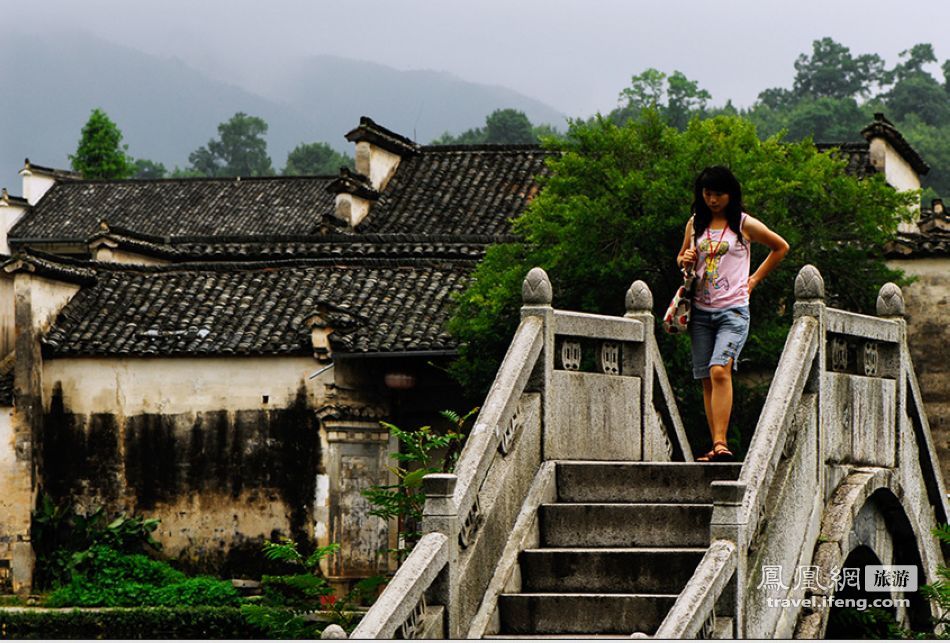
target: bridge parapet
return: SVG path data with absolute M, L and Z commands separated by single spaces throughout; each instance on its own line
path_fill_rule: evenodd
M 524 520 L 552 492 L 553 468 L 543 464 L 551 460 L 618 460 L 681 461 L 692 455 L 656 342 L 651 292 L 644 282 L 635 282 L 626 293 L 624 318 L 553 309 L 551 281 L 540 267 L 529 272 L 523 284 L 521 321 L 452 474 L 427 475 L 423 482 L 427 497 L 423 523 L 424 539 L 438 533 L 446 539 L 413 551 L 384 592 L 351 635 L 352 639 L 432 636 L 454 638 L 481 636 L 489 626 L 491 611 L 499 593 L 518 585 L 515 550 L 538 540 L 537 529 Z
M 814 612 L 780 606 L 786 601 L 834 594 L 832 574 L 857 546 L 874 547 L 858 530 L 840 532 L 842 519 L 850 526 L 876 512 L 896 537 L 916 539 L 914 546 L 887 544 L 888 551 L 877 554 L 885 564 L 917 564 L 921 583 L 936 580 L 936 567 L 944 562 L 941 547 L 931 532 L 938 523 L 948 522 L 946 496 L 907 345 L 902 296 L 896 284 L 886 284 L 879 293 L 876 318 L 826 307 L 822 275 L 812 266 L 805 266 L 796 279 L 794 320 L 738 480 L 713 482 L 714 507 L 710 539 L 736 543 L 735 572 L 727 586 L 721 583 L 723 562 L 709 556 L 701 562 L 688 586 L 656 633 L 658 637 L 693 638 L 708 633 L 718 617 L 731 617 L 737 636 L 749 638 L 824 636 L 829 608 Z M 855 471 L 875 481 L 858 502 L 841 514 L 841 487 L 855 484 Z M 802 582 L 802 570 L 814 570 L 814 582 Z M 767 578 L 766 569 L 779 574 L 778 578 Z M 697 594 L 706 597 L 704 601 L 688 600 Z M 897 522 L 908 526 L 898 535 Z M 714 588 L 709 578 L 720 579 Z

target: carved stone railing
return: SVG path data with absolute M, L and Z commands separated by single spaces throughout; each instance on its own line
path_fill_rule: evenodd
M 925 575 L 931 577 L 943 559 L 930 528 L 947 518 L 946 498 L 906 342 L 906 329 L 899 287 L 886 283 L 878 298 L 878 318 L 825 308 L 823 279 L 813 266 L 804 267 L 795 282 L 795 317 L 738 480 L 713 482 L 714 509 L 711 527 L 712 543 L 735 543 L 735 571 L 726 585 L 719 561 L 709 555 L 702 561 L 658 634 L 679 638 L 699 637 L 714 631 L 709 626 L 716 617 L 731 618 L 732 632 L 718 634 L 756 638 L 789 638 L 795 629 L 798 610 L 775 608 L 775 599 L 804 598 L 808 584 L 793 583 L 788 571 L 812 568 L 826 504 L 848 474 L 856 469 L 893 472 L 873 479 L 892 480 L 895 489 L 927 489 L 924 495 L 901 492 L 902 511 L 912 524 Z M 776 582 L 765 578 L 766 567 L 786 574 Z
M 430 533 L 423 536 L 389 582 L 386 592 L 376 601 L 351 634 L 353 639 L 442 638 L 442 622 L 437 623 L 429 637 L 424 635 L 427 613 L 426 592 L 444 570 L 448 559 L 448 539 L 444 534 Z M 437 614 L 434 620 L 442 621 Z
M 541 467 L 547 459 L 680 460 L 691 453 L 655 341 L 652 297 L 646 285 L 637 281 L 627 293 L 625 318 L 556 310 L 552 308 L 552 287 L 544 271 L 535 267 L 525 278 L 520 323 L 452 474 L 427 475 L 423 482 L 426 497 L 422 531 L 446 537 L 446 558 L 417 564 L 400 579 L 402 585 L 384 590 L 385 606 L 366 615 L 358 633 L 365 637 L 383 635 L 392 630 L 392 624 L 420 611 L 415 595 L 400 594 L 405 586 L 422 587 L 428 609 L 443 607 L 445 638 L 466 637 L 471 622 L 485 623 L 492 602 L 510 574 L 514 538 L 524 538 L 525 508 L 544 494 L 538 489 L 549 489 L 552 469 Z M 584 421 L 579 424 L 571 414 L 584 409 Z
M 715 540 L 702 558 L 690 582 L 680 595 L 654 635 L 658 639 L 685 639 L 700 638 L 704 639 L 717 638 L 721 627 L 717 618 L 722 600 L 736 571 L 738 556 L 735 543 L 730 540 Z

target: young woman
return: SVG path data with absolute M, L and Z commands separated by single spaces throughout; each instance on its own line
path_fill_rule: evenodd
M 705 168 L 697 177 L 694 188 L 693 215 L 687 223 L 682 246 L 677 257 L 678 266 L 692 266 L 696 276 L 690 325 L 693 377 L 702 381 L 705 411 L 713 443 L 712 450 L 696 459 L 701 462 L 733 460 L 726 438 L 732 407 L 732 370 L 736 370 L 736 360 L 748 336 L 749 324 L 749 297 L 758 284 L 782 261 L 789 248 L 788 243 L 764 224 L 743 211 L 741 188 L 738 181 L 728 168 L 721 166 Z M 771 249 L 768 257 L 750 277 L 750 242 L 762 243 Z

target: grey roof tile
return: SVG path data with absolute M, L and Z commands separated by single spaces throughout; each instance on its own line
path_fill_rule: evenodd
M 476 262 L 469 260 L 417 260 L 364 259 L 343 261 L 311 260 L 232 263 L 199 263 L 130 268 L 109 264 L 95 264 L 96 282 L 83 288 L 64 308 L 43 340 L 45 353 L 53 357 L 88 355 L 279 355 L 312 353 L 310 330 L 304 323 L 311 314 L 323 312 L 335 329 L 330 338 L 335 351 L 345 353 L 452 351 L 457 345 L 444 329 L 450 312 L 452 294 L 463 289 Z
M 106 181 L 69 181 L 55 184 L 23 219 L 12 228 L 9 235 L 13 241 L 31 239 L 64 239 L 84 241 L 99 230 L 101 221 L 149 235 L 164 236 L 209 235 L 268 235 L 317 233 L 324 224 L 324 217 L 333 213 L 334 197 L 326 188 L 335 177 L 268 177 L 264 178 L 190 179 Z

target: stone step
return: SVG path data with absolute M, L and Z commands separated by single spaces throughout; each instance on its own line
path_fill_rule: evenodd
M 498 601 L 501 634 L 525 635 L 544 634 L 614 634 L 626 636 L 636 632 L 653 634 L 674 603 L 678 594 L 627 594 L 521 593 L 523 594 L 501 594 Z
M 567 502 L 671 502 L 712 503 L 710 483 L 717 480 L 737 480 L 742 463 L 651 463 L 572 461 L 561 461 L 556 464 L 558 499 Z
M 609 634 L 574 633 L 568 633 L 564 634 L 547 634 L 543 635 L 537 634 L 520 635 L 504 634 L 484 635 L 482 639 L 505 640 L 522 640 L 567 639 L 571 640 L 582 639 L 595 639 L 614 640 L 620 638 L 628 638 L 624 635 Z
M 557 503 L 540 505 L 539 514 L 542 547 L 707 547 L 709 543 L 709 527 L 712 511 L 712 504 L 654 503 Z
M 521 570 L 522 592 L 597 592 L 642 594 L 647 593 L 679 593 L 688 581 L 705 552 L 706 548 L 563 548 L 529 549 L 522 552 L 519 559 Z

